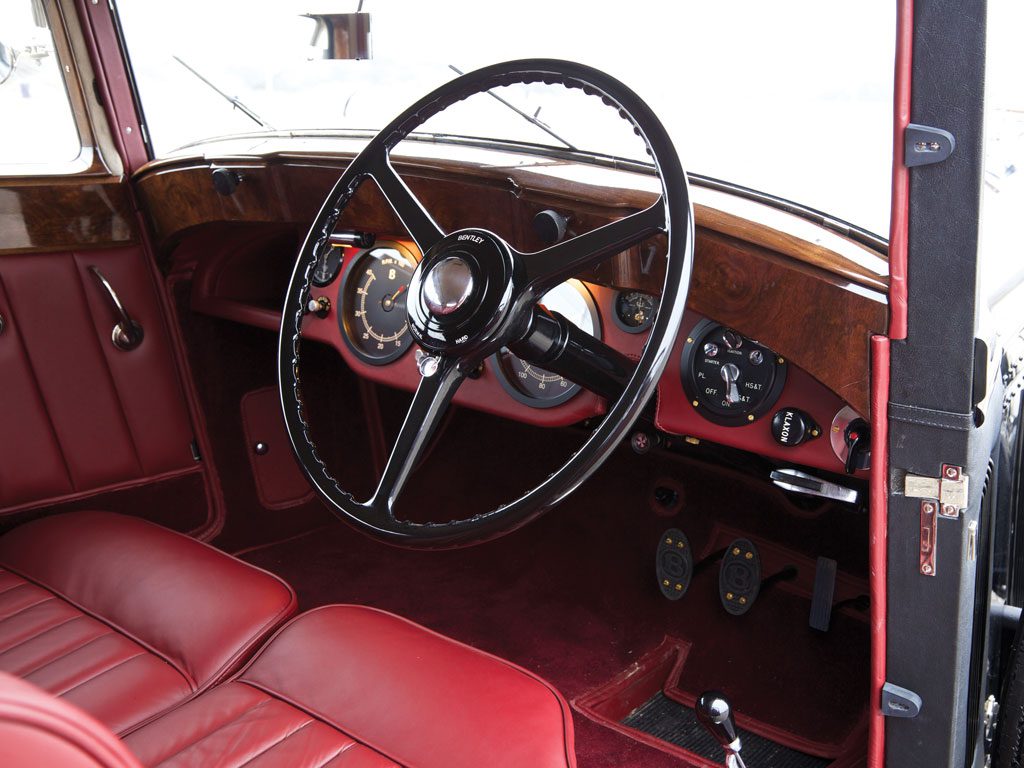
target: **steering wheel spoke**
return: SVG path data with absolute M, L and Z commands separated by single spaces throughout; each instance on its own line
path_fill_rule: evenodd
M 391 164 L 390 158 L 386 152 L 382 152 L 367 172 L 376 181 L 388 203 L 397 215 L 415 242 L 421 253 L 425 253 L 445 236 L 445 232 L 440 227 Z
M 534 297 L 538 297 L 583 270 L 652 236 L 666 232 L 666 221 L 664 199 L 660 198 L 650 207 L 583 234 L 536 252 L 520 255 L 526 271 L 527 287 Z
M 434 358 L 438 363 L 432 374 L 422 376 L 376 490 L 367 505 L 381 511 L 390 519 L 394 519 L 394 505 L 413 470 L 421 459 L 464 378 L 456 358 Z

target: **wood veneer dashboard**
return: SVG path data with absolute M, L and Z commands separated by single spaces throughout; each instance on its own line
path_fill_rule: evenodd
M 759 342 L 789 361 L 789 374 L 778 404 L 805 410 L 824 428 L 845 404 L 867 417 L 869 398 L 869 339 L 886 325 L 887 263 L 878 253 L 808 221 L 757 202 L 696 186 L 692 190 L 696 221 L 695 254 L 685 323 L 659 388 L 658 425 L 668 432 L 705 439 L 829 471 L 842 469 L 826 437 L 789 449 L 771 440 L 768 415 L 739 428 L 715 425 L 698 414 L 683 391 L 678 363 L 687 334 L 701 318 L 709 318 Z M 234 142 L 206 146 L 204 156 L 187 155 L 151 163 L 133 179 L 149 216 L 162 260 L 194 268 L 193 309 L 276 331 L 285 287 L 302 236 L 355 149 L 341 142 L 281 140 L 247 147 Z M 396 168 L 441 226 L 448 231 L 469 226 L 490 229 L 524 252 L 544 247 L 530 224 L 536 212 L 551 208 L 568 217 L 570 237 L 650 204 L 656 198 L 656 180 L 646 175 L 489 150 L 431 145 L 394 158 Z M 628 354 L 638 355 L 645 336 L 621 332 L 610 319 L 618 289 L 661 293 L 665 242 L 656 238 L 610 259 L 591 272 L 580 275 L 596 302 L 606 342 Z M 587 391 L 554 408 L 530 408 L 507 395 L 486 366 L 482 376 L 462 387 L 455 402 L 546 426 L 568 424 L 601 412 L 602 402 Z M 313 291 L 332 300 L 330 316 L 309 323 L 308 336 L 332 345 L 359 374 L 387 384 L 413 389 L 417 376 L 412 353 L 384 367 L 362 364 L 343 343 L 336 316 L 338 285 Z M 367 182 L 350 202 L 336 228 L 368 231 L 384 238 L 404 239 L 402 227 L 374 185 Z M 217 168 L 230 168 L 242 177 L 232 195 L 217 194 L 210 174 Z

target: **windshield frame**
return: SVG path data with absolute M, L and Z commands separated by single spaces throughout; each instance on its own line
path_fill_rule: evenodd
M 656 171 L 653 164 L 608 154 L 504 139 L 493 139 L 446 133 L 417 132 L 406 135 L 405 140 L 420 143 L 431 143 L 499 151 L 591 165 L 609 169 L 656 176 Z M 692 184 L 764 204 L 809 221 L 871 249 L 887 260 L 890 246 L 888 239 L 863 227 L 807 205 L 783 197 L 704 174 L 687 171 L 688 180 Z M 310 129 L 283 131 L 258 131 L 223 135 L 189 142 L 174 150 L 174 154 L 229 140 L 252 139 L 322 138 L 361 139 L 369 142 L 379 131 L 373 129 L 350 129 L 344 130 Z M 156 160 L 150 149 L 150 161 Z

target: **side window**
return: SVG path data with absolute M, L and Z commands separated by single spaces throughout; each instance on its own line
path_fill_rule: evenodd
M 1013 329 L 1019 329 L 1024 322 L 1024 314 L 1018 299 L 1003 301 L 1024 283 L 1024 263 L 1019 234 L 1021 213 L 1024 208 L 1024 81 L 1020 75 L 1024 70 L 1024 49 L 1020 44 L 1020 31 L 1024 22 L 1024 6 L 1014 0 L 989 0 L 987 10 L 987 28 L 984 143 L 985 161 L 980 218 L 979 275 L 982 298 L 992 309 L 1002 302 L 1002 311 L 1008 313 L 1014 322 Z
M 0 175 L 42 174 L 64 172 L 82 155 L 82 144 L 44 6 L 44 0 L 3 0 L 0 4 L 0 116 Z

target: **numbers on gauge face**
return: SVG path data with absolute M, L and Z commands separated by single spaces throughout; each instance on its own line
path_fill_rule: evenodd
M 343 337 L 351 350 L 363 361 L 377 365 L 388 363 L 402 355 L 410 346 L 406 310 L 407 289 L 415 267 L 415 259 L 407 249 L 397 243 L 377 246 L 354 257 L 343 279 L 339 297 L 341 308 L 339 319 Z
M 328 243 L 321 252 L 311 276 L 311 282 L 318 287 L 325 287 L 334 281 L 342 264 L 343 248 Z
M 533 407 L 550 407 L 564 403 L 580 391 L 581 387 L 561 376 L 536 366 L 503 349 L 492 358 L 500 382 L 507 392 L 517 400 Z M 576 326 L 596 337 L 601 337 L 599 316 L 592 297 L 584 285 L 579 280 L 568 280 L 545 294 L 540 303 L 550 311 L 559 313 Z
M 787 371 L 785 361 L 770 350 L 732 330 L 705 319 L 690 332 L 683 350 L 681 374 L 685 390 L 693 406 L 705 419 L 727 426 L 738 426 L 752 422 L 764 414 L 776 403 L 784 385 Z
M 618 327 L 628 333 L 641 333 L 650 328 L 656 316 L 659 303 L 658 297 L 641 291 L 621 291 L 616 296 L 613 317 Z

